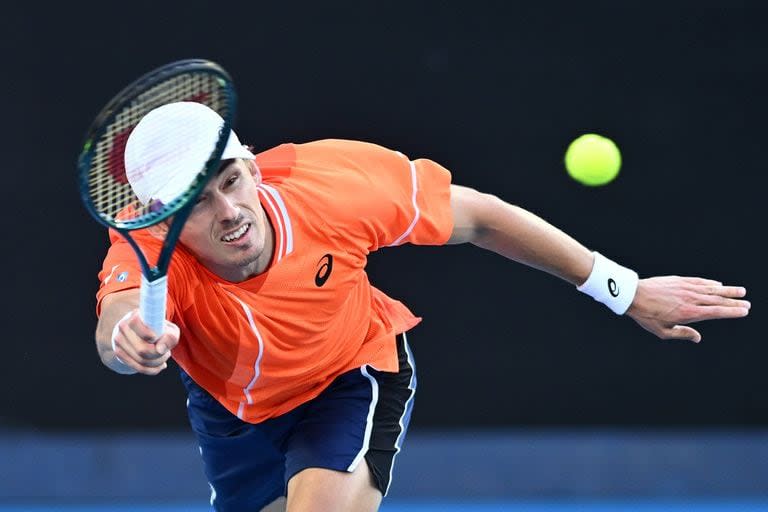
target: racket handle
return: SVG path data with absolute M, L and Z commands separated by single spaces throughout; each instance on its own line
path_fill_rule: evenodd
M 158 336 L 162 335 L 166 313 L 167 286 L 167 275 L 152 281 L 148 281 L 144 275 L 142 275 L 140 291 L 139 315 L 143 322 Z

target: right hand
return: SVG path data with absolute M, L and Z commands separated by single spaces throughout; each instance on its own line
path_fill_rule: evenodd
M 146 325 L 142 321 L 136 308 L 119 320 L 113 331 L 112 342 L 114 349 L 113 353 L 115 366 L 110 365 L 112 369 L 121 373 L 139 373 L 147 375 L 156 375 L 167 368 L 167 361 L 171 356 L 171 351 L 178 344 L 180 335 L 179 327 L 166 319 L 163 332 L 158 336 Z

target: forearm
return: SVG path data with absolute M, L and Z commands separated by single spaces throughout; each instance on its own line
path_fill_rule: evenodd
M 549 273 L 567 281 L 576 286 L 581 285 L 589 276 L 593 263 L 593 255 L 590 250 L 568 235 L 539 217 L 519 207 L 509 204 L 494 196 L 489 196 L 483 203 L 485 221 L 478 228 L 470 242 L 479 247 L 487 249 L 513 260 Z
M 138 290 L 128 290 L 105 296 L 95 334 L 96 347 L 101 360 L 105 366 L 118 373 L 125 374 L 135 373 L 135 371 L 121 362 L 114 354 L 112 342 L 112 337 L 115 326 L 125 315 L 138 307 Z

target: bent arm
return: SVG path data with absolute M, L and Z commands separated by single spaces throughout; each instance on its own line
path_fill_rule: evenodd
M 505 202 L 493 195 L 482 193 L 467 187 L 451 185 L 451 205 L 454 222 L 454 228 L 448 244 L 469 243 L 492 251 L 513 260 L 549 273 L 578 286 L 586 281 L 591 271 L 594 257 L 591 251 L 568 235 L 537 216 L 523 209 Z
M 139 288 L 110 293 L 103 298 L 100 317 L 98 321 L 95 335 L 97 350 L 103 364 L 118 373 L 128 374 L 137 372 L 121 362 L 115 356 L 112 345 L 112 335 L 117 323 L 129 313 L 139 308 Z
M 158 337 L 141 319 L 138 314 L 140 289 L 130 289 L 112 293 L 104 297 L 95 336 L 98 353 L 103 363 L 117 373 L 126 374 L 140 373 L 148 375 L 156 375 L 167 367 L 167 361 L 171 355 L 171 351 L 178 343 L 180 335 L 178 326 L 166 320 L 162 332 Z

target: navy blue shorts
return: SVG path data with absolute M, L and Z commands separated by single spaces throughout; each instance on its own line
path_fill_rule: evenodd
M 188 394 L 188 412 L 191 426 L 198 439 L 206 476 L 211 487 L 211 503 L 217 511 L 257 511 L 286 493 L 287 483 L 291 477 L 304 469 L 312 467 L 351 472 L 365 459 L 378 489 L 385 495 L 390 485 L 395 456 L 400 451 L 410 419 L 416 385 L 415 366 L 404 333 L 396 338 L 400 366 L 399 373 L 380 372 L 367 365 L 340 375 L 316 398 L 281 416 L 256 424 L 244 422 L 228 411 L 182 371 L 181 375 Z

